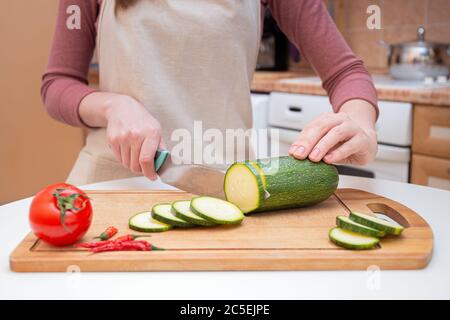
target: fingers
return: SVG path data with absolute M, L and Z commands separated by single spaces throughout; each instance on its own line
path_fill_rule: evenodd
M 167 148 L 167 147 L 163 139 L 161 138 L 158 148 L 164 150 L 168 149 Z
M 362 140 L 358 136 L 354 136 L 354 137 L 347 141 L 340 146 L 333 150 L 324 157 L 324 161 L 327 163 L 344 163 L 348 162 L 347 159 L 350 159 L 352 155 L 353 155 L 359 150 L 364 148 Z
M 144 175 L 151 180 L 156 180 L 157 177 L 154 166 L 154 160 L 157 148 L 160 143 L 160 138 L 156 139 L 152 137 L 146 138 L 143 142 L 139 158 L 139 162 Z
M 116 158 L 119 163 L 122 163 L 121 155 L 120 144 L 115 143 L 111 142 L 110 141 L 109 145 L 113 152 Z
M 120 144 L 121 160 L 122 165 L 128 168 L 130 168 L 130 161 L 131 149 L 129 144 L 125 141 Z
M 317 159 L 320 155 L 321 151 L 315 147 L 319 140 L 323 138 L 327 133 L 331 129 L 343 123 L 346 119 L 346 115 L 329 113 L 320 116 L 307 125 L 300 134 L 296 142 L 294 142 L 288 153 L 298 159 L 306 159 L 309 155 L 315 159 Z
M 329 151 L 338 146 L 340 143 L 348 140 L 358 133 L 358 129 L 357 126 L 342 124 L 341 125 L 334 127 L 321 139 L 319 141 L 314 148 L 314 150 L 309 156 L 309 160 L 316 162 L 321 161 L 329 152 Z
M 141 149 L 143 142 L 143 140 L 139 139 L 132 143 L 131 148 L 130 166 L 130 170 L 134 173 L 140 173 L 143 171 L 142 170 L 139 159 L 140 157 Z

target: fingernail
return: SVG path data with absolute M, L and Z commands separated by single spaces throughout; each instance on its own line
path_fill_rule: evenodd
M 327 154 L 324 158 L 325 161 L 328 162 L 332 162 L 333 158 L 333 157 L 330 153 L 328 156 Z
M 305 147 L 301 146 L 299 147 L 297 147 L 294 152 L 294 155 L 299 157 L 303 156 L 303 155 L 305 151 Z
M 314 148 L 314 149 L 311 154 L 310 156 L 313 158 L 317 158 L 318 157 L 320 153 L 320 149 L 318 148 Z
M 289 154 L 293 154 L 297 148 L 297 146 L 296 145 L 292 145 L 288 151 Z

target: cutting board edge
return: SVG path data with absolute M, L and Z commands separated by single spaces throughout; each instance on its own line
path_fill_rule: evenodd
M 63 260 L 47 259 L 29 259 L 11 256 L 10 263 L 11 270 L 18 273 L 29 272 L 72 272 L 76 270 L 83 272 L 125 272 L 176 271 L 180 272 L 189 271 L 303 271 L 364 270 L 375 267 L 381 270 L 413 270 L 424 269 L 430 263 L 432 253 L 416 254 L 401 258 L 397 257 L 392 260 L 373 257 L 365 259 L 356 259 L 352 257 L 330 262 L 325 256 L 305 259 L 302 255 L 295 257 L 299 250 L 286 251 L 287 257 L 279 256 L 276 260 L 269 258 L 265 259 L 248 257 L 249 253 L 256 254 L 258 250 L 240 250 L 238 255 L 234 252 L 235 260 L 212 259 L 209 255 L 217 254 L 219 250 L 211 250 L 203 258 L 199 257 L 183 259 L 183 263 L 176 257 L 171 258 L 159 256 L 152 259 L 140 259 L 136 257 L 129 260 L 121 257 L 119 263 L 129 265 L 127 266 L 120 266 L 108 259 L 87 261 L 81 254 L 78 259 L 74 259 L 69 262 Z M 134 262 L 140 262 L 134 267 L 129 267 Z M 237 259 L 239 255 L 242 255 L 242 259 Z M 309 256 L 314 251 L 308 251 Z M 198 254 L 195 250 L 190 252 Z
M 110 260 L 111 256 L 119 253 L 105 253 L 92 259 L 86 260 L 86 251 L 63 252 L 65 257 L 61 257 L 61 252 L 55 252 L 43 258 L 42 252 L 36 252 L 34 256 L 27 255 L 23 246 L 18 246 L 10 255 L 10 269 L 14 272 L 22 273 L 31 272 L 70 272 L 77 270 L 84 272 L 123 272 L 178 271 L 275 271 L 350 270 L 366 270 L 370 267 L 376 266 L 383 270 L 414 270 L 426 268 L 432 257 L 432 248 L 415 253 L 403 253 L 401 257 L 393 255 L 389 258 L 376 256 L 376 251 L 351 251 L 343 249 L 331 250 L 292 249 L 276 250 L 268 254 L 269 250 L 244 250 L 240 249 L 228 250 L 190 250 L 155 252 L 141 252 L 139 257 L 129 252 L 124 252 L 122 258 Z M 36 237 L 31 233 L 23 240 L 31 246 L 36 242 Z M 228 254 L 233 255 L 233 259 L 224 260 L 223 256 Z M 334 254 L 340 255 L 338 260 L 330 260 Z M 276 254 L 276 259 L 269 257 Z M 180 260 L 180 252 L 184 257 Z M 343 259 L 342 254 L 347 255 Z M 136 267 L 128 267 L 132 264 Z M 138 262 L 142 265 L 133 264 Z

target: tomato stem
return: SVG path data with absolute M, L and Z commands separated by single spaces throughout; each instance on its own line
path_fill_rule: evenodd
M 72 232 L 65 224 L 65 217 L 68 211 L 73 211 L 71 212 L 76 213 L 79 211 L 84 209 L 86 205 L 88 199 L 85 199 L 82 203 L 81 207 L 75 207 L 75 201 L 79 198 L 84 196 L 78 193 L 76 193 L 66 196 L 62 195 L 62 192 L 66 189 L 57 189 L 53 194 L 57 201 L 57 206 L 61 212 L 61 223 L 64 228 L 67 232 L 72 233 Z

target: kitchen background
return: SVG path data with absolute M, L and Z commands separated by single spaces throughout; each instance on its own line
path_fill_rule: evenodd
M 389 69 L 386 48 L 379 44 L 381 40 L 389 44 L 416 40 L 417 28 L 422 25 L 426 31 L 426 40 L 450 44 L 450 0 L 324 0 L 337 25 L 356 54 L 363 59 L 369 70 L 374 76 L 380 99 L 381 116 L 378 123 L 380 150 L 375 163 L 363 168 L 341 168 L 341 172 L 422 184 L 450 190 L 450 82 L 446 79 L 427 79 L 427 84 L 423 81 L 393 81 L 387 76 Z M 41 76 L 46 64 L 52 36 L 57 6 L 57 0 L 43 0 L 37 1 L 18 0 L 4 2 L 0 15 L 0 34 L 2 41 L 0 59 L 0 204 L 32 195 L 44 185 L 65 180 L 84 140 L 83 130 L 66 126 L 50 119 L 44 111 L 39 93 Z M 318 80 L 309 66 L 278 34 L 268 20 L 262 48 L 259 69 L 266 70 L 257 72 L 253 81 L 255 127 L 281 127 L 282 151 L 283 141 L 287 145 L 310 118 L 330 107 Z M 369 30 L 365 24 L 369 15 L 365 12 L 369 5 L 378 5 L 381 9 L 381 30 Z M 94 86 L 98 79 L 94 64 L 89 78 Z M 275 48 L 278 53 L 276 59 L 272 56 Z M 274 46 L 273 39 L 280 44 Z M 272 72 L 266 69 L 279 69 Z

